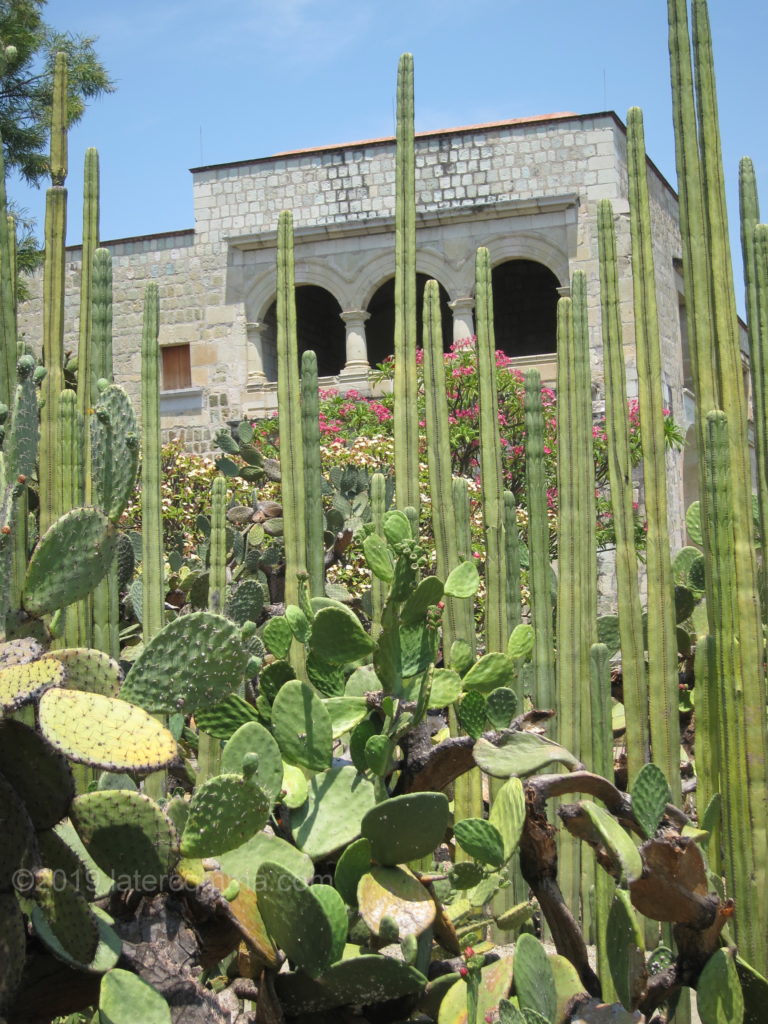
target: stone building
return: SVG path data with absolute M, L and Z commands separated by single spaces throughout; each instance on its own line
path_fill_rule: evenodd
M 223 422 L 265 415 L 275 409 L 275 250 L 278 213 L 287 208 L 294 212 L 299 347 L 316 349 L 324 385 L 367 390 L 369 368 L 392 352 L 393 319 L 395 144 L 390 137 L 192 169 L 195 224 L 189 230 L 104 242 L 113 255 L 115 376 L 138 402 L 142 297 L 147 281 L 159 284 L 163 378 L 162 424 L 165 437 L 180 436 L 191 450 L 210 452 L 212 435 Z M 417 263 L 420 285 L 430 277 L 440 282 L 446 343 L 473 334 L 474 255 L 480 244 L 491 250 L 497 346 L 516 358 L 522 368 L 536 366 L 548 382 L 556 375 L 555 306 L 577 268 L 587 272 L 595 399 L 601 400 L 602 383 L 596 211 L 599 199 L 611 199 L 617 219 L 621 302 L 629 390 L 636 393 L 628 212 L 625 126 L 613 112 L 584 115 L 565 113 L 422 133 L 416 137 Z M 650 160 L 648 164 L 662 347 L 664 400 L 684 429 L 692 422 L 684 323 L 676 194 Z M 66 347 L 76 349 L 80 249 L 68 249 L 66 319 L 71 340 Z M 38 342 L 41 298 L 36 282 L 19 322 L 32 344 Z M 685 499 L 682 459 L 669 465 L 676 484 L 670 511 L 679 524 Z

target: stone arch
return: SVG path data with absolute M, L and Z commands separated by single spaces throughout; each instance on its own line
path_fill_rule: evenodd
M 523 232 L 518 234 L 492 236 L 485 244 L 488 249 L 492 266 L 514 260 L 525 260 L 538 263 L 549 269 L 557 279 L 561 288 L 570 285 L 570 266 L 567 252 L 559 246 L 537 234 Z
M 374 366 L 382 362 L 393 353 L 394 335 L 394 277 L 390 277 L 378 287 L 370 298 L 366 308 L 370 316 L 366 324 L 366 335 L 368 358 L 369 363 Z M 448 305 L 449 295 L 444 286 L 438 281 L 439 287 L 444 350 L 448 349 L 453 340 L 453 317 Z M 425 283 L 432 278 L 421 272 L 417 272 L 417 343 L 421 344 L 422 332 L 422 312 Z
M 337 375 L 345 365 L 345 327 L 340 315 L 342 309 L 338 300 L 330 291 L 316 284 L 296 284 L 296 314 L 299 357 L 306 350 L 316 351 L 318 363 L 318 376 L 324 377 Z M 276 352 L 277 332 L 276 301 L 274 298 L 262 317 L 261 340 L 264 372 L 267 380 L 273 381 L 277 379 L 277 359 Z
M 350 295 L 351 290 L 348 282 L 327 261 L 299 259 L 295 266 L 295 286 L 318 286 L 333 296 L 342 309 L 355 308 Z M 259 322 L 264 319 L 269 308 L 275 300 L 276 276 L 275 266 L 273 265 L 253 279 L 246 293 L 245 300 L 246 314 L 249 322 Z
M 355 284 L 355 301 L 351 308 L 368 309 L 371 300 L 377 291 L 394 276 L 394 255 L 391 249 L 377 255 L 360 269 Z M 447 294 L 453 296 L 465 294 L 460 278 L 440 254 L 433 250 L 423 249 L 417 251 L 416 257 L 417 273 L 440 282 Z
M 496 348 L 513 357 L 555 353 L 557 349 L 556 333 L 559 280 L 549 267 L 528 257 L 501 261 L 492 267 L 492 281 L 495 337 Z

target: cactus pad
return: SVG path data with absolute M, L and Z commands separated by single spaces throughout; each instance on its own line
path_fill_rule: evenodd
M 395 959 L 378 955 L 363 955 L 332 965 L 320 978 L 311 979 L 299 972 L 278 975 L 275 981 L 277 994 L 284 1011 L 290 1015 L 320 1012 L 351 1004 L 373 1004 L 421 992 L 426 984 L 426 978 L 415 968 Z
M 333 738 L 337 739 L 352 731 L 357 725 L 365 719 L 369 712 L 369 707 L 366 699 L 362 697 L 337 696 L 324 700 L 324 705 L 331 718 Z
M 333 664 L 344 664 L 360 660 L 372 652 L 374 643 L 355 614 L 341 603 L 336 604 L 318 610 L 313 623 L 310 649 L 318 658 Z
M 0 893 L 0 1012 L 8 1004 L 20 982 L 26 955 L 26 932 L 23 916 L 14 894 Z
M 489 694 L 487 700 L 487 717 L 492 727 L 497 730 L 507 729 L 517 712 L 518 702 L 516 693 L 508 687 L 498 687 Z
M 55 956 L 76 969 L 100 974 L 112 969 L 117 963 L 122 951 L 122 943 L 112 927 L 114 920 L 98 906 L 90 908 L 98 928 L 98 943 L 93 959 L 86 964 L 74 959 L 59 941 L 44 914 L 38 906 L 33 906 L 31 916 L 32 924 L 37 935 Z
M 376 800 L 373 784 L 349 765 L 343 765 L 313 777 L 309 782 L 308 798 L 302 807 L 291 814 L 291 824 L 294 840 L 299 848 L 314 860 L 323 858 L 356 839 L 360 834 L 362 822 L 374 807 Z
M 44 652 L 43 646 L 35 639 L 31 637 L 26 637 L 0 643 L 0 670 L 15 665 L 26 664 L 37 660 Z
M 231 589 L 226 605 L 226 615 L 239 625 L 243 625 L 247 621 L 257 622 L 264 607 L 264 591 L 259 581 L 254 579 L 246 579 Z
M 272 708 L 272 727 L 283 758 L 286 762 L 320 772 L 330 767 L 332 754 L 332 726 L 330 717 L 322 702 L 309 686 L 297 680 L 292 680 L 285 683 L 277 693 Z
M 271 802 L 266 793 L 250 778 L 232 774 L 224 774 L 210 778 L 195 790 L 189 809 L 189 813 L 181 840 L 181 854 L 186 857 L 209 857 L 237 848 L 262 829 L 269 817 Z
M 617 889 L 608 916 L 606 931 L 606 945 L 611 976 L 619 999 L 627 1010 L 633 1010 L 645 986 L 647 975 L 644 941 L 641 927 L 631 903 L 629 895 L 625 890 Z
M 494 1019 L 493 1012 L 510 992 L 513 973 L 513 961 L 511 957 L 507 957 L 482 967 L 478 996 L 476 1020 L 481 1021 L 487 1018 Z M 438 1013 L 438 1024 L 469 1024 L 467 1010 L 467 983 L 462 979 L 458 979 L 445 995 Z
M 373 859 L 384 865 L 393 865 L 405 863 L 431 854 L 443 840 L 449 821 L 449 806 L 447 797 L 441 793 L 415 793 L 393 797 L 377 805 L 366 814 L 362 823 L 362 835 L 371 842 Z
M 293 634 L 289 623 L 284 616 L 276 616 L 269 619 L 265 625 L 262 634 L 262 638 L 268 650 L 279 659 L 287 658 L 293 639 Z
M 613 817 L 602 807 L 591 801 L 580 801 L 580 806 L 588 815 L 600 839 L 620 868 L 622 878 L 630 884 L 642 877 L 643 865 L 640 854 L 631 837 Z
M 332 932 L 332 942 L 329 961 L 333 964 L 342 959 L 346 943 L 349 925 L 346 906 L 342 897 L 334 887 L 324 884 L 316 884 L 312 886 L 311 891 L 323 907 L 331 924 Z
M 227 874 L 217 871 L 211 871 L 205 873 L 205 881 L 209 882 L 227 898 L 229 912 L 241 935 L 248 944 L 251 954 L 256 954 L 259 964 L 275 970 L 279 968 L 280 964 L 275 947 L 268 934 L 259 910 L 256 893 L 246 886 L 230 878 Z M 235 886 L 237 891 L 234 896 L 229 895 Z
M 463 681 L 464 689 L 468 691 L 475 690 L 483 694 L 488 694 L 498 686 L 508 686 L 514 677 L 514 665 L 512 661 L 507 655 L 497 652 L 493 652 L 485 655 L 478 660 L 464 677 Z
M 330 964 L 333 950 L 333 925 L 323 905 L 306 884 L 279 864 L 272 862 L 263 862 L 258 870 L 256 880 L 259 909 L 270 935 L 285 954 L 308 974 L 315 977 L 322 974 Z
M 167 1003 L 163 996 L 134 973 L 121 969 L 114 969 L 107 972 L 101 980 L 99 996 L 99 1020 L 116 1024 L 130 1021 L 141 1021 L 141 1024 L 171 1024 L 171 1012 Z
M 14 874 L 18 868 L 30 866 L 36 859 L 36 846 L 33 825 L 22 802 L 16 792 L 0 774 L 0 821 L 3 825 L 3 840 L 0 846 L 0 891 L 5 890 L 11 885 Z
M 157 804 L 145 795 L 127 790 L 105 790 L 82 794 L 73 801 L 69 817 L 91 857 L 119 888 L 128 888 L 154 893 L 164 888 L 178 857 L 178 838 L 175 828 Z
M 376 866 L 363 876 L 358 884 L 357 899 L 360 913 L 367 926 L 378 936 L 383 918 L 391 917 L 397 924 L 400 938 L 409 934 L 420 935 L 434 923 L 436 912 L 435 903 L 426 888 L 408 871 L 400 867 L 386 867 Z
M 445 582 L 444 591 L 446 596 L 462 599 L 473 597 L 479 588 L 480 580 L 477 568 L 473 561 L 465 561 L 456 566 L 449 574 Z
M 179 617 L 168 624 L 151 640 L 133 665 L 122 688 L 121 697 L 154 713 L 193 713 L 199 709 L 211 707 L 219 703 L 237 688 L 244 676 L 248 653 L 242 643 L 238 627 L 222 616 L 201 611 Z
M 40 540 L 29 563 L 24 584 L 23 603 L 27 611 L 35 615 L 50 613 L 87 596 L 105 576 L 112 562 L 116 550 L 118 530 L 99 510 L 92 508 L 78 508 L 72 510 L 53 523 Z M 62 552 L 69 552 L 72 558 L 62 559 Z
M 36 731 L 17 721 L 10 720 L 0 723 L 0 772 L 22 800 L 36 830 L 51 828 L 66 815 L 69 805 L 75 794 L 73 777 L 65 758 L 50 747 Z
M 488 821 L 478 818 L 466 818 L 455 823 L 454 832 L 456 840 L 464 851 L 476 860 L 494 867 L 500 867 L 506 862 L 504 838 L 497 827 Z
M 199 729 L 218 739 L 228 740 L 243 724 L 256 722 L 258 717 L 257 712 L 250 704 L 237 694 L 230 694 L 225 700 L 211 707 L 199 709 L 195 715 L 196 723 Z
M 360 838 L 347 846 L 338 859 L 334 874 L 334 884 L 347 904 L 353 907 L 357 907 L 357 887 L 362 876 L 368 872 L 371 866 L 371 845 L 368 839 Z
M 478 691 L 468 691 L 462 698 L 457 707 L 458 718 L 462 728 L 466 734 L 476 740 L 480 738 L 485 728 L 486 716 L 486 698 Z
M 119 385 L 110 385 L 100 395 L 95 407 L 95 415 L 91 419 L 91 437 L 94 489 L 96 499 L 111 520 L 118 519 L 133 494 L 135 487 L 139 452 L 137 419 L 130 400 L 126 392 Z
M 44 659 L 39 661 L 22 664 L 16 664 L 0 670 L 0 711 L 12 711 L 27 703 L 49 688 L 63 685 L 65 678 L 64 668 L 59 664 Z
M 127 771 L 152 771 L 170 764 L 177 756 L 176 742 L 170 732 L 143 710 L 124 701 L 100 695 L 65 689 L 51 689 L 44 693 L 39 705 L 39 727 L 47 741 L 71 760 L 114 772 Z
M 227 852 L 217 857 L 223 871 L 252 889 L 256 890 L 258 870 L 261 864 L 268 861 L 279 865 L 290 874 L 306 882 L 314 876 L 314 866 L 312 860 L 284 839 L 260 831 L 239 848 Z
M 243 758 L 250 753 L 258 754 L 258 764 L 254 779 L 273 804 L 280 794 L 283 780 L 283 764 L 279 748 L 269 731 L 257 722 L 248 722 L 237 729 L 224 746 L 221 757 L 221 772 L 225 774 L 241 774 L 243 769 Z
M 497 746 L 484 738 L 478 739 L 473 748 L 473 756 L 476 763 L 482 770 L 493 777 L 504 778 L 515 775 L 521 777 L 534 774 L 553 764 L 562 764 L 571 769 L 576 767 L 579 762 L 567 749 L 552 741 L 533 733 L 523 731 L 506 733 Z
M 53 829 L 38 831 L 36 836 L 42 865 L 51 869 L 69 882 L 72 886 L 80 891 L 89 903 L 96 898 L 96 888 L 91 872 L 74 850 L 67 844 L 58 832 Z
M 65 687 L 100 694 L 112 697 L 116 696 L 122 681 L 122 672 L 118 663 L 103 651 L 74 648 L 51 651 L 44 657 L 54 659 L 64 665 L 66 672 Z
M 553 970 L 546 952 L 540 941 L 532 935 L 524 932 L 518 939 L 515 947 L 514 968 L 515 989 L 521 1009 L 529 1008 L 541 1014 L 546 1021 L 554 1021 L 557 1003 Z
M 648 839 L 654 835 L 663 816 L 667 802 L 671 799 L 670 787 L 661 769 L 653 763 L 645 763 L 638 773 L 632 785 L 631 793 L 633 814 Z
M 79 964 L 90 964 L 96 953 L 99 940 L 98 926 L 85 898 L 67 882 L 55 877 L 51 870 L 44 868 L 36 873 L 34 890 L 32 894 L 51 931 L 67 955 Z
M 489 816 L 489 822 L 497 828 L 502 837 L 505 860 L 509 860 L 518 844 L 525 821 L 526 810 L 524 788 L 519 778 L 513 777 L 506 781 L 495 795 Z

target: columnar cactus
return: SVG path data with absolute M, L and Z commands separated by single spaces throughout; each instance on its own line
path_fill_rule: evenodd
M 395 397 L 394 425 L 396 500 L 398 509 L 419 508 L 419 433 L 417 403 L 416 347 L 417 341 L 415 212 L 415 189 L 413 55 L 406 53 L 401 56 L 398 71 L 397 100 L 395 265 L 395 335 L 394 339 L 395 371 L 394 393 Z
M 145 644 L 164 627 L 164 565 L 161 484 L 161 448 L 159 398 L 160 390 L 160 354 L 158 341 L 159 323 L 158 291 L 156 283 L 146 285 L 145 292 L 141 358 L 142 374 L 142 426 L 143 448 L 142 471 L 142 500 L 143 630 Z
M 505 518 L 498 416 L 498 400 L 496 384 L 495 340 L 493 322 L 490 256 L 487 248 L 479 248 L 476 255 L 475 292 L 480 433 L 480 468 L 481 474 L 483 519 L 486 555 L 485 560 L 486 601 L 485 620 L 486 651 L 504 651 L 509 633 L 507 592 Z
M 637 556 L 635 547 L 631 458 L 627 417 L 627 391 L 618 292 L 618 278 L 612 205 L 607 199 L 599 203 L 599 243 L 603 345 L 606 388 L 606 430 L 609 454 L 609 479 L 616 540 L 616 570 L 624 702 L 626 714 L 628 772 L 631 781 L 649 757 L 648 720 L 642 617 L 639 595 Z
M 651 746 L 654 762 L 671 782 L 673 802 L 680 802 L 679 763 L 678 667 L 674 587 L 671 563 L 667 497 L 663 397 L 660 391 L 661 359 L 643 124 L 640 108 L 631 108 L 627 117 L 630 217 L 635 333 L 643 462 L 643 482 L 645 513 L 647 525 L 645 558 L 647 586 L 648 701 Z
M 306 560 L 311 596 L 319 597 L 325 594 L 325 564 L 324 523 L 321 496 L 321 471 L 318 377 L 316 353 L 306 350 L 302 355 L 301 370 L 301 415 L 303 440 L 306 534 Z
M 93 260 L 99 238 L 99 175 L 98 152 L 90 147 L 85 154 L 83 203 L 83 222 L 78 357 L 78 380 L 77 384 L 78 410 L 85 428 L 83 435 L 83 462 L 86 469 L 84 481 L 86 503 L 92 503 L 92 478 L 88 469 L 90 462 L 90 432 L 89 428 L 90 410 L 94 404 L 95 384 L 92 345 Z
M 58 396 L 64 388 L 63 360 L 66 215 L 67 192 L 64 186 L 67 172 L 67 137 L 66 133 L 67 67 L 65 54 L 59 53 L 56 57 L 54 80 L 54 98 L 52 114 L 50 164 L 52 185 L 46 195 L 43 318 L 43 361 L 47 370 L 42 387 L 42 409 L 39 463 L 40 467 L 40 531 L 44 532 L 65 510 L 58 505 L 58 463 L 60 447 L 57 406 Z

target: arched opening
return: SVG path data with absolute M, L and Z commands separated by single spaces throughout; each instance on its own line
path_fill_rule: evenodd
M 341 306 L 332 294 L 322 287 L 314 285 L 298 285 L 295 291 L 299 358 L 306 349 L 316 352 L 318 363 L 318 375 L 322 377 L 336 375 L 344 368 L 346 328 L 340 316 Z M 277 379 L 276 343 L 277 335 L 276 301 L 273 301 L 264 317 L 265 327 L 263 333 L 264 369 L 267 379 L 273 381 Z
M 379 287 L 372 297 L 367 307 L 370 317 L 366 324 L 366 335 L 368 358 L 369 363 L 374 366 L 382 362 L 393 353 L 394 341 L 394 278 L 391 278 Z M 453 317 L 448 305 L 449 297 L 444 287 L 439 285 L 444 350 L 448 351 L 453 339 Z M 422 310 L 425 284 L 430 278 L 425 274 L 417 273 L 417 339 L 420 346 L 422 335 Z
M 556 324 L 559 281 L 549 268 L 537 262 L 523 259 L 515 259 L 500 264 L 492 269 L 495 344 L 497 349 L 512 357 L 527 356 L 556 352 Z

